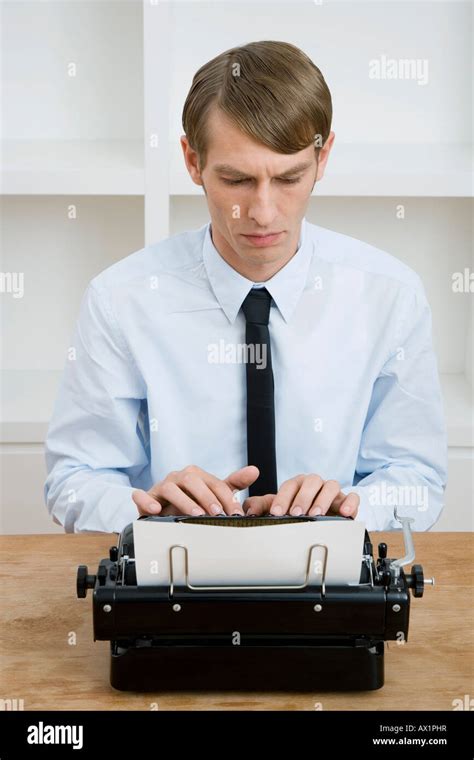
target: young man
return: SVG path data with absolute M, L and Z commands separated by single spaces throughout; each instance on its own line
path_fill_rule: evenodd
M 367 244 L 309 223 L 304 217 L 312 189 L 323 176 L 334 141 L 331 97 L 321 72 L 300 49 L 282 42 L 256 42 L 219 54 L 196 73 L 184 107 L 182 145 L 185 163 L 194 182 L 204 187 L 211 221 L 202 227 L 150 245 L 106 269 L 92 280 L 83 298 L 73 342 L 74 360 L 67 363 L 46 442 L 47 477 L 44 496 L 53 517 L 69 531 L 117 531 L 140 514 L 244 514 L 307 515 L 333 513 L 364 520 L 368 529 L 400 528 L 394 517 L 394 503 L 415 519 L 416 530 L 429 529 L 441 513 L 446 477 L 446 438 L 437 368 L 431 340 L 431 313 L 419 276 L 395 258 Z

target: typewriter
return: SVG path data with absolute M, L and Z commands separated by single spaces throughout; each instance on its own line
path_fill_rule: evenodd
M 356 547 L 357 575 L 355 582 L 329 581 L 330 559 L 341 547 L 330 538 L 336 535 L 337 522 L 352 520 L 340 517 L 206 516 L 141 517 L 123 529 L 117 545 L 110 548 L 108 558 L 101 559 L 96 575 L 89 575 L 87 566 L 79 566 L 77 574 L 77 597 L 84 598 L 90 588 L 93 593 L 93 639 L 110 641 L 110 682 L 114 689 L 140 691 L 244 690 L 249 691 L 305 691 L 376 690 L 384 685 L 384 641 L 408 641 L 410 594 L 421 598 L 426 584 L 434 585 L 434 579 L 424 579 L 422 565 L 415 564 L 407 571 L 415 556 L 410 525 L 413 519 L 396 515 L 404 533 L 405 557 L 389 559 L 387 545 L 380 542 L 376 559 L 366 526 L 361 525 L 361 545 Z M 283 536 L 269 527 L 299 525 L 295 530 L 311 539 L 301 559 L 302 575 L 297 583 L 221 582 L 217 561 L 214 582 L 200 583 L 192 575 L 200 560 L 197 539 L 203 536 L 201 526 L 214 526 L 215 547 L 225 545 L 224 538 L 233 538 L 232 549 L 224 556 L 240 553 L 236 567 L 247 568 L 249 539 L 252 534 L 255 549 L 272 553 L 272 540 Z M 174 542 L 164 548 L 166 566 L 160 583 L 140 582 L 137 536 L 151 535 L 159 545 L 166 523 Z M 288 542 L 284 555 L 291 558 L 293 544 Z M 273 564 L 279 566 L 278 554 L 273 554 Z M 177 539 L 186 530 L 187 542 Z M 204 559 L 211 560 L 209 548 Z

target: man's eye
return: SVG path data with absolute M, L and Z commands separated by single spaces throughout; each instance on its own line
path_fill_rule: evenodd
M 223 178 L 222 179 L 223 182 L 229 185 L 238 185 L 250 181 L 245 179 L 238 180 L 234 180 Z M 285 184 L 295 184 L 299 182 L 301 178 L 299 177 L 297 178 L 279 178 L 279 181 Z
M 233 180 L 222 178 L 222 181 L 227 184 L 232 185 L 237 185 L 247 181 L 247 180 L 240 179 L 242 180 Z

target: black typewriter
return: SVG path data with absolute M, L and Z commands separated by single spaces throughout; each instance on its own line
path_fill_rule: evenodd
M 157 587 L 137 585 L 133 522 L 120 533 L 118 545 L 110 548 L 109 557 L 101 560 L 96 575 L 89 575 L 87 566 L 79 566 L 77 576 L 77 597 L 84 598 L 90 588 L 93 592 L 93 639 L 110 641 L 111 662 L 110 681 L 115 689 L 139 691 L 239 690 L 252 691 L 310 691 L 375 690 L 384 685 L 384 641 L 408 641 L 410 594 L 421 598 L 426 583 L 434 584 L 434 579 L 424 579 L 422 565 L 412 565 L 410 573 L 403 569 L 415 559 L 409 519 L 396 516 L 402 526 L 405 543 L 405 556 L 399 559 L 388 558 L 386 544 L 380 542 L 376 560 L 369 535 L 366 530 L 360 557 L 360 579 L 353 585 L 326 585 L 326 561 L 317 580 L 310 574 L 312 546 L 308 554 L 306 575 L 302 583 L 289 585 L 196 585 L 189 576 L 188 551 L 182 545 L 169 549 L 169 583 Z M 341 517 L 274 517 L 269 515 L 257 517 L 189 517 L 181 515 L 170 517 L 143 517 L 136 521 L 184 522 L 218 525 L 223 529 L 255 527 L 285 522 L 318 522 L 348 520 Z M 175 578 L 172 550 L 177 548 L 186 551 L 186 570 L 184 580 Z

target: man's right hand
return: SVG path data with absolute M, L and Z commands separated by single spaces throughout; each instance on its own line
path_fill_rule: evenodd
M 209 514 L 214 516 L 218 514 L 231 514 L 246 515 L 234 493 L 250 486 L 259 477 L 259 471 L 257 467 L 252 465 L 246 466 L 230 474 L 224 481 L 194 465 L 190 465 L 179 471 L 173 471 L 162 481 L 156 484 L 148 491 L 137 489 L 132 492 L 132 497 L 141 515 L 157 515 L 164 516 L 182 514 L 193 516 Z

